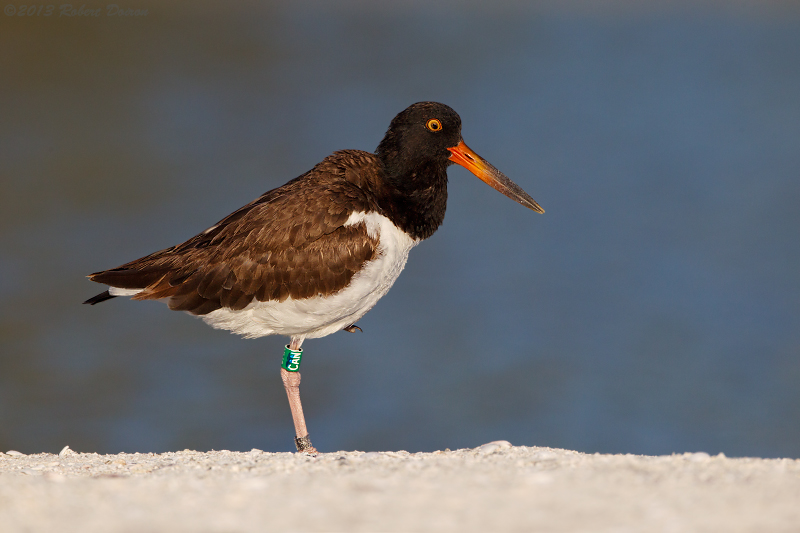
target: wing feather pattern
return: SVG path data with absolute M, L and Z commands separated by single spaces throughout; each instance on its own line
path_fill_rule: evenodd
M 377 171 L 374 155 L 356 151 L 336 152 L 306 174 L 264 195 L 233 213 L 212 227 L 181 244 L 152 254 L 112 269 L 95 273 L 89 276 L 92 281 L 126 289 L 142 289 L 133 299 L 168 299 L 169 308 L 202 315 L 223 307 L 235 310 L 243 309 L 253 301 L 300 299 L 334 293 L 346 287 L 356 272 L 378 253 L 378 239 L 367 234 L 365 225 L 344 225 L 352 212 L 380 211 L 365 188 L 364 176 Z M 360 184 L 347 180 L 354 174 L 361 176 Z M 351 172 L 354 166 L 363 166 L 358 173 Z

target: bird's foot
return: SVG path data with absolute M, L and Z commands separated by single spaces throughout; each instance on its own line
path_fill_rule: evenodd
M 313 456 L 317 456 L 318 452 L 313 446 L 308 435 L 302 437 L 295 437 L 295 442 L 298 453 L 304 453 Z
M 363 332 L 363 331 L 360 327 L 355 324 L 352 324 L 342 329 L 344 330 L 343 331 L 351 332 L 352 333 L 356 331 L 357 330 Z

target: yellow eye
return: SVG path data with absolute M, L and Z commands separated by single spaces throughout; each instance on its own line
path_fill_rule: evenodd
M 442 124 L 440 120 L 434 118 L 427 121 L 426 126 L 429 131 L 436 132 L 440 131 L 442 128 Z

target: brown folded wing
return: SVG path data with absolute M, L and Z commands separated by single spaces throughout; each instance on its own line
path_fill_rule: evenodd
M 116 268 L 92 274 L 89 279 L 113 287 L 142 290 L 133 299 L 168 299 L 169 308 L 202 315 L 223 307 L 239 311 L 254 301 L 300 299 L 334 293 L 346 287 L 356 272 L 378 253 L 378 240 L 368 235 L 364 224 L 343 226 L 352 212 L 377 210 L 362 188 L 346 180 L 342 161 L 329 158 L 308 173 L 268 193 L 233 213 L 214 226 L 181 244 L 149 255 Z M 339 152 L 339 159 L 348 154 Z

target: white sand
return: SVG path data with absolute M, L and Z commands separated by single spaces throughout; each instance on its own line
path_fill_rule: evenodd
M 384 531 L 566 531 L 623 532 L 627 531 L 800 532 L 800 460 L 732 459 L 700 453 L 667 456 L 589 455 L 559 449 L 514 447 L 503 441 L 472 449 L 429 453 L 385 452 L 336 452 L 312 457 L 286 453 L 216 451 L 208 453 L 190 451 L 162 454 L 77 454 L 0 455 L 0 532 L 83 532 Z

